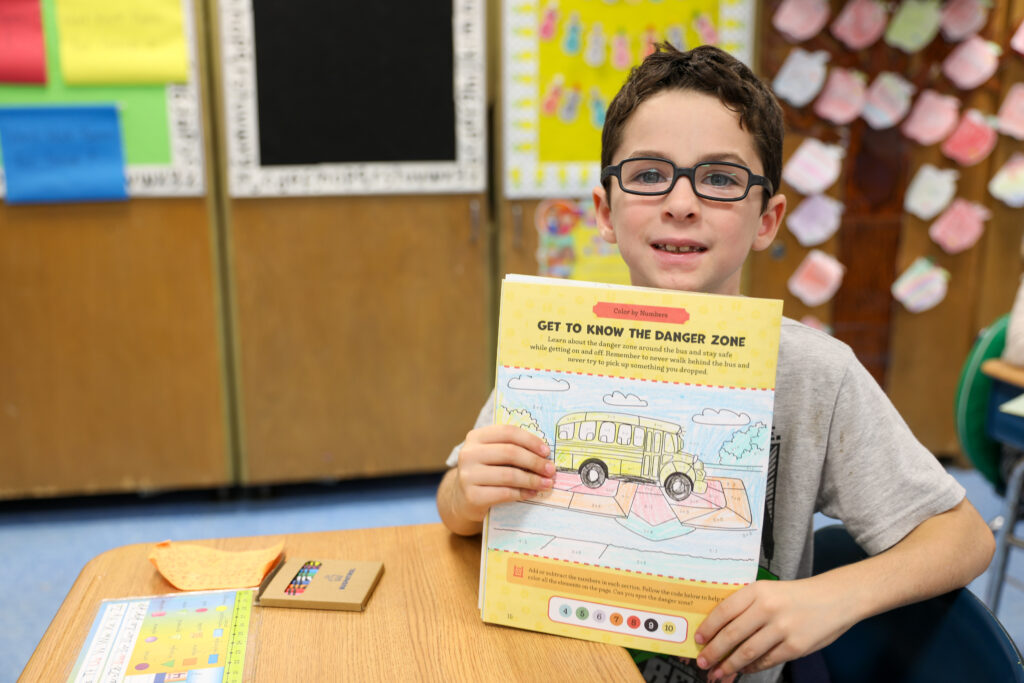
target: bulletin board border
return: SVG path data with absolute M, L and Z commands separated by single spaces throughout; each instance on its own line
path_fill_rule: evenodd
M 486 186 L 486 86 L 485 9 L 483 0 L 453 0 L 454 79 L 456 160 L 431 162 L 328 163 L 308 165 L 261 166 L 260 159 L 253 9 L 251 0 L 222 0 L 219 4 L 226 119 L 226 138 L 229 192 L 232 197 L 342 195 L 433 193 L 482 193 Z
M 182 0 L 183 23 L 188 61 L 188 82 L 183 84 L 170 84 L 166 86 L 171 164 L 167 165 L 130 164 L 126 166 L 127 189 L 129 197 L 141 198 L 202 196 L 205 192 L 205 178 L 202 119 L 199 91 L 198 57 L 196 39 L 195 13 L 192 0 Z M 4 172 L 0 167 L 0 198 L 7 196 Z
M 600 160 L 586 161 L 541 162 L 538 158 L 539 149 L 540 51 L 537 20 L 544 0 L 502 0 L 502 32 L 503 152 L 505 161 L 504 184 L 505 195 L 510 199 L 551 198 L 574 196 L 588 196 L 600 179 Z M 756 9 L 754 0 L 719 0 L 719 45 L 749 66 L 753 64 Z

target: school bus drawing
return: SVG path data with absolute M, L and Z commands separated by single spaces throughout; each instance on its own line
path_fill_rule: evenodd
M 559 470 L 578 472 L 584 485 L 590 488 L 599 488 L 609 478 L 660 485 L 672 501 L 684 501 L 692 492 L 705 493 L 707 486 L 704 464 L 696 456 L 683 451 L 683 428 L 671 422 L 629 414 L 602 412 L 574 412 L 564 416 L 556 423 L 555 464 Z

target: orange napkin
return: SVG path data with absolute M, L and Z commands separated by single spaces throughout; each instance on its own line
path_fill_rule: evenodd
M 156 545 L 147 557 L 167 581 L 180 590 L 209 590 L 250 587 L 259 585 L 267 573 L 276 563 L 283 549 L 283 541 L 269 548 L 249 551 L 225 551 L 192 544 L 175 543 L 164 541 Z

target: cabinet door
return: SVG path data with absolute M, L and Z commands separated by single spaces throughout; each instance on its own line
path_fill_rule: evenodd
M 243 484 L 254 484 L 441 470 L 447 453 L 469 430 L 494 378 L 490 344 L 488 243 L 478 197 L 424 195 L 393 197 L 322 197 L 231 200 L 230 204 L 231 284 L 235 306 L 235 341 Z
M 0 452 L 3 464 L 0 498 L 218 486 L 231 483 L 221 362 L 215 259 L 206 199 L 137 199 L 122 203 L 31 206 L 0 205 Z

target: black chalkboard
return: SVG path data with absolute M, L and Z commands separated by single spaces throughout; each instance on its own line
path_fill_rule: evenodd
M 452 0 L 375 0 L 359 2 L 331 0 L 252 0 L 254 26 L 260 160 L 261 166 L 356 162 L 449 161 L 456 160 Z

